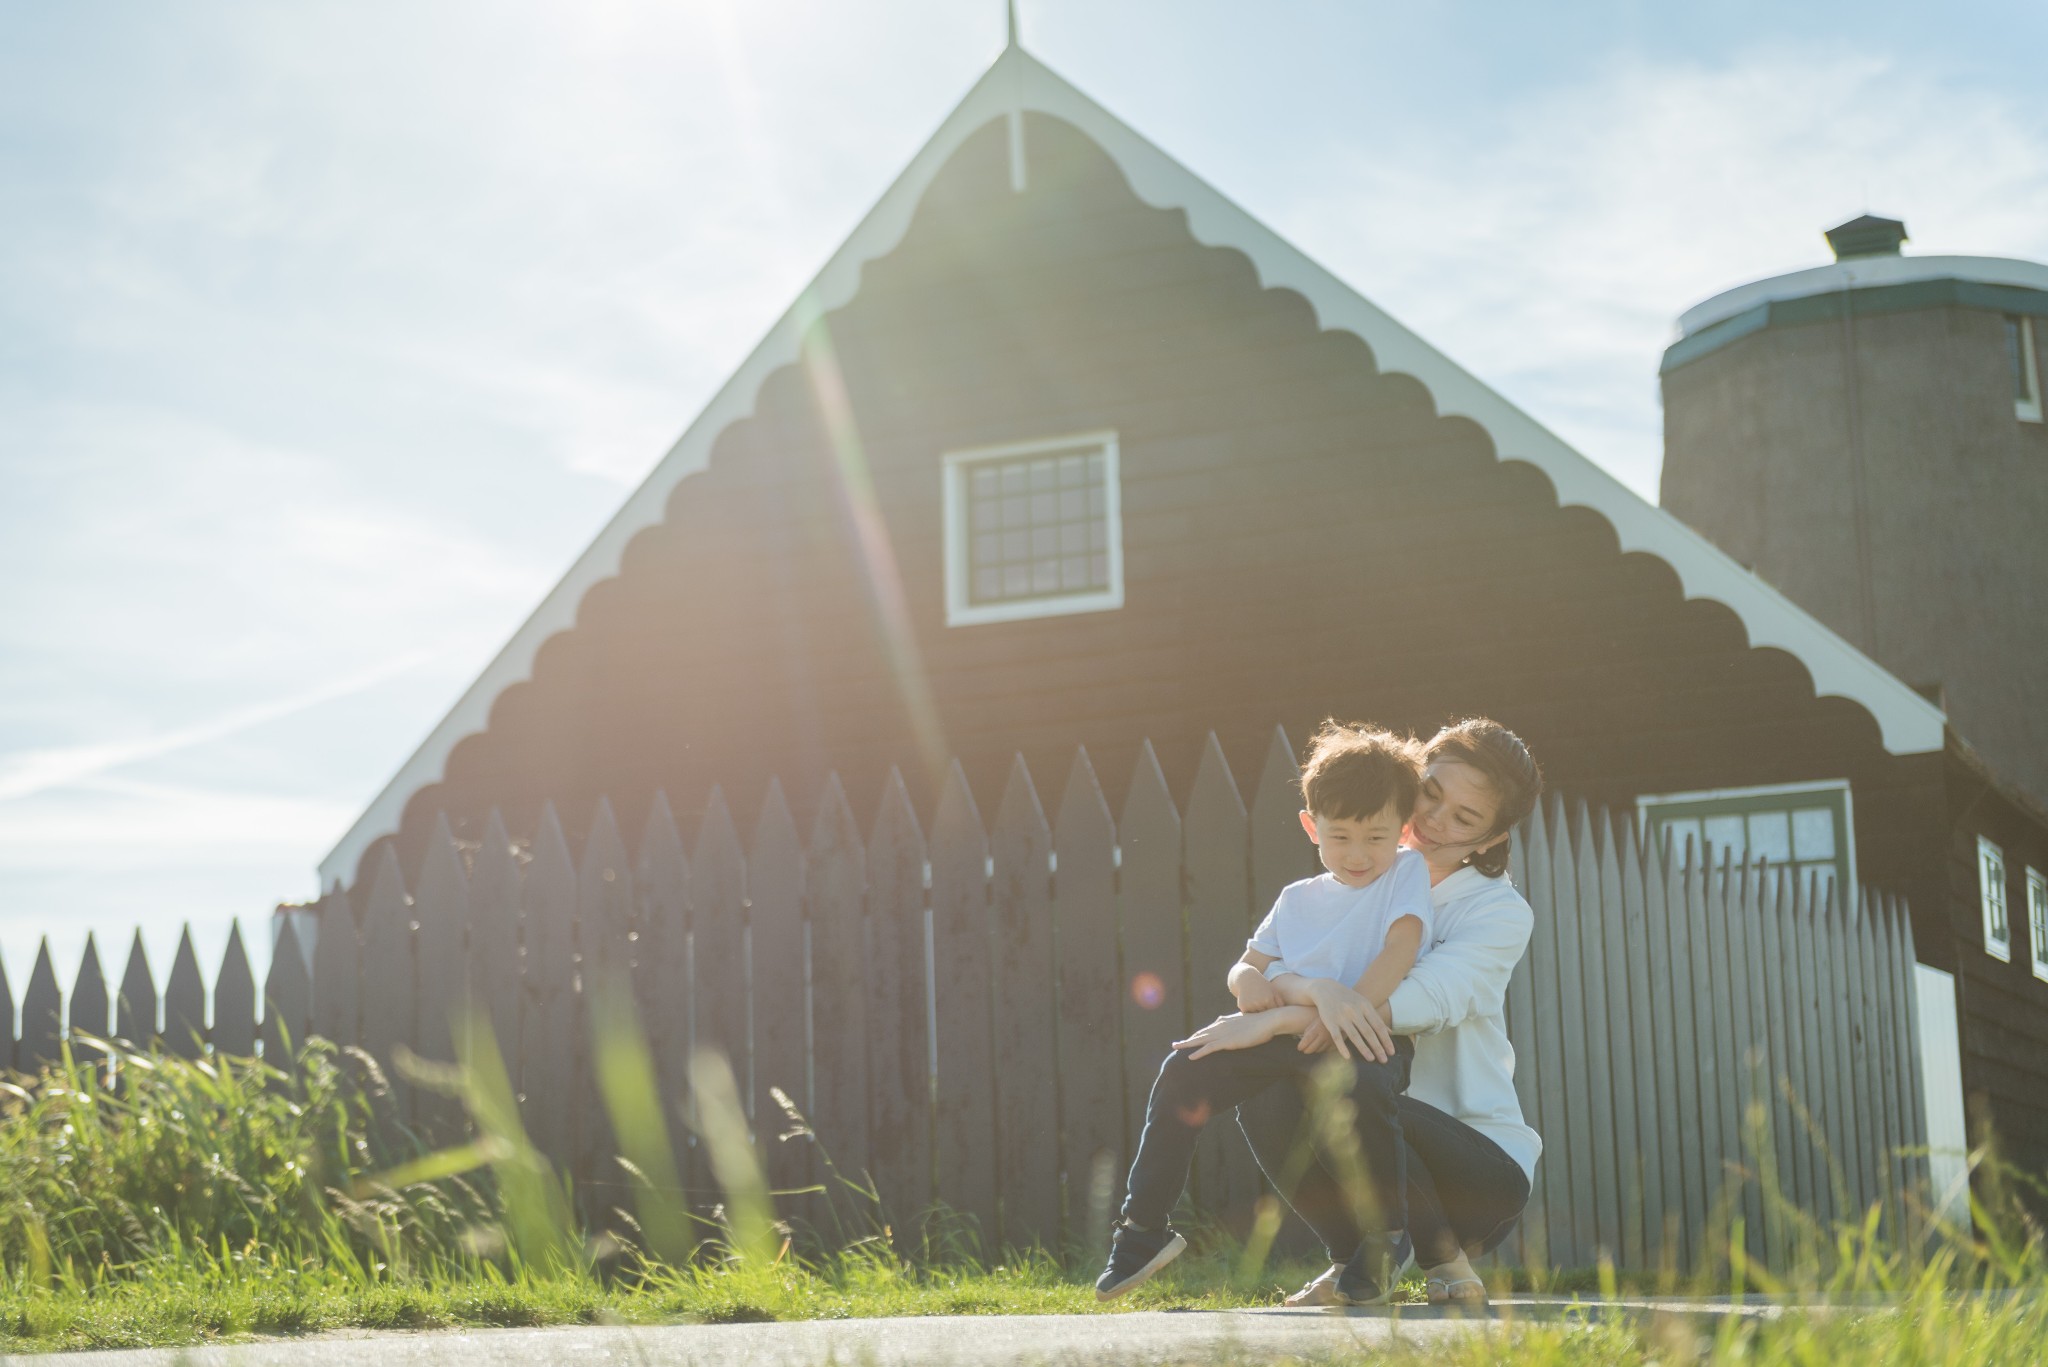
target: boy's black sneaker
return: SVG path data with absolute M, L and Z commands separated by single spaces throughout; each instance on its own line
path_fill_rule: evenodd
M 1106 1267 L 1095 1283 L 1098 1301 L 1109 1301 L 1143 1283 L 1185 1250 L 1186 1240 L 1169 1227 L 1155 1231 L 1142 1229 L 1120 1220 L 1113 1228 L 1112 1245 Z
M 1368 1233 L 1337 1279 L 1337 1289 L 1341 1303 L 1362 1306 L 1386 1304 L 1397 1291 L 1402 1275 L 1414 1265 L 1414 1248 L 1408 1233 L 1404 1230 L 1390 1233 Z

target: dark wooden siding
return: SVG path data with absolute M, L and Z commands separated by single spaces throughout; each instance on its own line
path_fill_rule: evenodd
M 1952 754 L 1948 768 L 1954 824 L 1945 867 L 1950 883 L 1947 962 L 1941 963 L 1923 951 L 1922 957 L 1956 974 L 1960 1039 L 1964 1060 L 1964 1088 L 1972 1126 L 1990 1120 L 2004 1156 L 2037 1175 L 2048 1171 L 2048 984 L 2035 977 L 2031 965 L 2032 934 L 2026 902 L 2026 869 L 2048 872 L 2048 820 L 2024 798 L 1986 778 L 1982 765 Z M 1976 842 L 1981 835 L 2000 847 L 2006 866 L 2006 901 L 2010 931 L 2010 962 L 2000 962 L 1985 951 Z

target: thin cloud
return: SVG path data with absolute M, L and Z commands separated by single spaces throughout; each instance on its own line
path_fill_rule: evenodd
M 1330 181 L 1343 191 L 1297 202 L 1280 219 L 1302 242 L 1368 294 L 1654 501 L 1662 447 L 1656 368 L 1682 309 L 1729 286 L 1828 260 L 1820 231 L 1867 208 L 1905 218 L 1917 251 L 2048 257 L 2048 132 L 2037 115 L 2002 94 L 1905 68 L 1879 55 L 1776 50 L 1717 66 L 1618 58 L 1596 82 L 1548 92 L 1490 122 L 1484 138 L 1472 130 L 1393 142 Z
M 442 653 L 437 649 L 411 650 L 367 669 L 275 700 L 230 711 L 203 722 L 139 739 L 43 749 L 0 756 L 0 802 L 18 800 L 55 788 L 72 785 L 119 768 L 222 740 L 253 728 L 367 690 L 412 671 Z
M 0 869 L 76 869 L 84 859 L 97 875 L 123 869 L 211 866 L 229 858 L 261 858 L 294 853 L 326 838 L 353 814 L 351 805 L 342 801 L 140 780 L 111 774 L 79 780 L 11 803 L 0 811 Z

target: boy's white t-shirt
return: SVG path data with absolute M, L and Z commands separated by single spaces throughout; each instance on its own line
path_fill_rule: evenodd
M 1400 848 L 1390 869 L 1363 888 L 1350 888 L 1327 873 L 1285 886 L 1247 944 L 1249 948 L 1276 958 L 1266 971 L 1268 979 L 1290 971 L 1310 978 L 1330 978 L 1351 987 L 1383 949 L 1388 928 L 1403 915 L 1417 916 L 1423 927 L 1418 960 L 1428 952 L 1435 920 L 1427 863 L 1418 852 Z

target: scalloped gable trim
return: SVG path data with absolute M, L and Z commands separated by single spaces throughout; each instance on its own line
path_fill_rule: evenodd
M 1140 199 L 1155 207 L 1185 210 L 1191 235 L 1204 245 L 1232 248 L 1249 257 L 1263 287 L 1293 289 L 1311 304 L 1322 328 L 1350 331 L 1369 344 L 1380 371 L 1407 373 L 1428 388 L 1440 416 L 1466 416 L 1487 431 L 1499 459 L 1528 461 L 1550 478 L 1561 506 L 1584 505 L 1609 519 L 1624 551 L 1647 551 L 1672 565 L 1688 598 L 1712 598 L 1733 610 L 1745 625 L 1751 646 L 1783 648 L 1808 668 L 1817 695 L 1840 695 L 1861 705 L 1877 720 L 1885 748 L 1896 755 L 1936 751 L 1945 745 L 1944 713 L 1667 512 L 1649 504 L 1021 49 L 1012 46 L 990 67 L 812 281 L 443 719 L 439 722 L 318 867 L 323 890 L 342 883 L 375 839 L 397 832 L 410 796 L 444 777 L 447 758 L 461 738 L 486 730 L 490 708 L 505 688 L 529 678 L 541 643 L 572 626 L 584 593 L 616 574 L 631 536 L 661 521 L 669 494 L 683 478 L 706 467 L 713 443 L 726 427 L 750 415 L 767 376 L 799 360 L 801 336 L 808 320 L 846 305 L 857 293 L 862 267 L 899 244 L 926 189 L 960 144 L 987 123 L 1025 111 L 1054 115 L 1080 129 L 1115 161 Z

